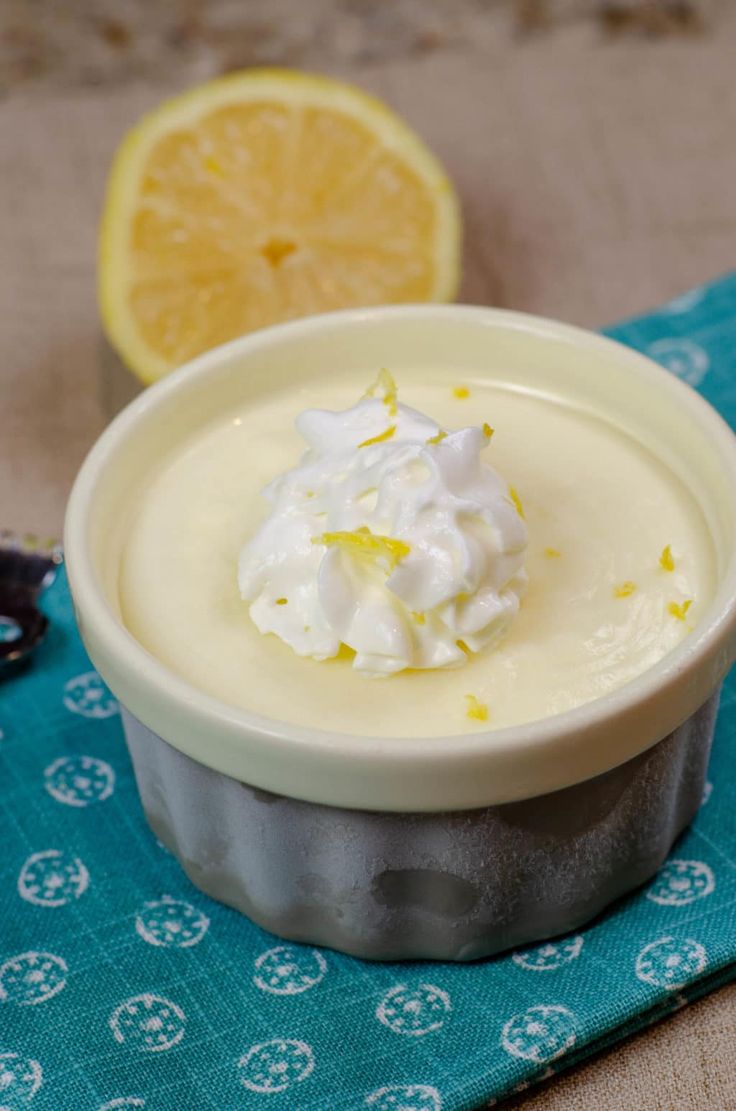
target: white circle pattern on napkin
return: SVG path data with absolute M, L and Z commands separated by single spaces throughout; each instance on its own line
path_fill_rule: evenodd
M 282 945 L 269 950 L 259 956 L 255 962 L 255 974 L 252 981 L 263 991 L 278 995 L 291 995 L 300 994 L 314 987 L 321 982 L 327 970 L 327 961 L 317 949 L 302 949 L 294 946 Z
M 70 679 L 64 686 L 63 701 L 65 708 L 73 713 L 89 718 L 102 719 L 110 717 L 119 712 L 119 705 L 96 671 L 90 671 Z
M 707 965 L 707 954 L 703 945 L 695 940 L 687 938 L 681 939 L 667 936 L 659 939 L 645 946 L 640 952 L 636 961 L 636 975 L 639 980 L 655 987 L 663 988 L 668 991 L 674 991 L 684 986 L 703 971 Z
M 111 766 L 103 760 L 85 755 L 71 755 L 58 758 L 45 769 L 44 777 L 46 790 L 56 801 L 72 807 L 81 808 L 104 801 L 112 795 L 115 787 L 115 775 Z
M 574 937 L 562 939 L 555 942 L 548 942 L 531 950 L 518 950 L 512 954 L 512 960 L 519 966 L 531 971 L 553 971 L 578 958 L 583 948 L 584 940 L 582 936 L 578 935 Z
M 409 1085 L 393 1085 L 380 1088 L 366 1097 L 365 1104 L 374 1111 L 441 1111 L 442 1105 L 441 1098 L 436 1088 L 421 1084 L 411 1084 Z
M 43 1084 L 43 1071 L 38 1061 L 23 1057 L 16 1052 L 0 1052 L 0 1111 L 14 1111 L 28 1105 Z
M 32 854 L 24 864 L 18 878 L 18 892 L 22 899 L 35 905 L 49 907 L 61 907 L 79 898 L 86 891 L 89 884 L 89 872 L 80 859 L 61 850 L 52 849 Z
M 116 1008 L 109 1020 L 109 1024 L 116 1041 L 144 1052 L 162 1052 L 170 1049 L 179 1043 L 184 1036 L 186 1021 L 184 1013 L 178 1005 L 167 999 L 150 993 L 144 993 L 127 1000 Z
M 422 1036 L 441 1029 L 452 1009 L 450 997 L 444 990 L 429 983 L 421 983 L 415 989 L 401 983 L 388 991 L 375 1011 L 378 1020 L 396 1034 L 411 1036 Z
M 533 1006 L 509 1019 L 504 1026 L 501 1038 L 502 1047 L 512 1056 L 542 1064 L 557 1059 L 575 1044 L 577 1036 L 576 1020 L 574 1014 L 563 1005 L 539 1005 Z
M 65 959 L 47 952 L 29 951 L 6 960 L 0 967 L 0 1002 L 7 1001 L 23 1006 L 31 1006 L 43 1003 L 64 990 L 68 969 Z
M 306 1079 L 312 1072 L 315 1066 L 314 1056 L 311 1047 L 303 1041 L 277 1038 L 251 1047 L 238 1062 L 239 1078 L 244 1087 L 252 1091 L 266 1094 L 281 1092 Z
M 165 896 L 158 900 L 147 903 L 137 914 L 135 924 L 136 931 L 143 940 L 154 946 L 185 948 L 197 945 L 204 937 L 209 927 L 209 917 L 188 902 Z
M 650 901 L 665 906 L 684 906 L 709 895 L 715 890 L 715 880 L 714 873 L 708 865 L 699 861 L 672 859 L 666 863 L 646 892 L 646 896 Z

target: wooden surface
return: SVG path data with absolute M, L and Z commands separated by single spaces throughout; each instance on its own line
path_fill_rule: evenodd
M 736 99 L 734 92 L 736 5 L 720 5 L 714 34 L 657 40 L 604 38 L 588 21 L 562 22 L 547 34 L 518 39 L 512 28 L 493 25 L 482 3 L 428 4 L 446 20 L 422 40 L 404 33 L 419 9 L 406 0 L 407 23 L 381 30 L 376 48 L 366 21 L 346 24 L 354 38 L 325 37 L 324 70 L 348 77 L 384 96 L 412 122 L 444 159 L 462 195 L 466 226 L 464 300 L 536 311 L 593 327 L 647 309 L 736 264 Z M 102 391 L 109 368 L 99 330 L 94 290 L 96 224 L 107 165 L 120 136 L 140 112 L 189 80 L 211 75 L 214 54 L 190 49 L 180 67 L 158 68 L 151 59 L 128 67 L 119 58 L 124 31 L 107 28 L 110 80 L 80 78 L 62 51 L 56 68 L 14 71 L 0 45 L 0 70 L 8 90 L 0 105 L 0 352 L 0 525 L 59 536 L 66 497 L 79 462 L 107 420 Z M 736 1108 L 736 987 L 721 992 L 533 1094 L 515 1098 L 514 1106 L 549 1111 L 657 1111 Z M 303 57 L 312 68 L 320 66 L 320 39 L 313 36 Z M 243 60 L 294 61 L 267 37 L 273 56 Z M 108 64 L 89 52 L 84 73 Z

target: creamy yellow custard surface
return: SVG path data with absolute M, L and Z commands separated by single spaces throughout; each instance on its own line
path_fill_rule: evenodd
M 297 463 L 303 448 L 293 420 L 305 408 L 345 409 L 363 393 L 366 382 L 346 376 L 257 400 L 196 435 L 152 477 L 131 520 L 121 568 L 120 603 L 124 623 L 145 648 L 175 672 L 210 695 L 275 720 L 358 735 L 431 736 L 516 725 L 569 709 L 616 689 L 658 661 L 685 638 L 713 593 L 714 555 L 703 515 L 684 485 L 644 447 L 599 417 L 509 386 L 475 381 L 460 389 L 456 381 L 418 372 L 397 376 L 401 400 L 450 428 L 489 423 L 496 430 L 484 454 L 517 493 L 530 536 L 525 560 L 529 583 L 521 608 L 503 641 L 455 668 L 404 672 L 376 680 L 354 672 L 348 652 L 324 662 L 298 656 L 276 636 L 259 634 L 238 591 L 238 554 L 269 511 L 260 491 L 273 478 Z

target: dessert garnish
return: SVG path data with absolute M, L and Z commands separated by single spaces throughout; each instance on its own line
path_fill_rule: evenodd
M 680 603 L 672 601 L 667 605 L 668 613 L 680 621 L 685 621 L 688 611 L 692 604 L 692 599 L 688 599 Z
M 353 651 L 352 667 L 366 675 L 386 675 L 403 670 L 460 666 L 469 657 L 500 640 L 517 612 L 527 582 L 523 564 L 528 535 L 518 494 L 480 457 L 494 432 L 489 424 L 446 431 L 430 418 L 398 401 L 396 383 L 385 368 L 357 405 L 343 411 L 307 410 L 295 422 L 308 447 L 299 465 L 276 478 L 264 491 L 272 512 L 240 553 L 239 588 L 260 633 L 275 633 L 298 654 L 320 660 L 337 656 L 343 645 Z
M 482 702 L 473 694 L 467 694 L 465 697 L 468 704 L 466 712 L 466 716 L 471 719 L 481 721 L 488 721 L 488 708 L 486 704 Z
M 666 545 L 661 554 L 659 560 L 659 565 L 664 571 L 671 572 L 675 570 L 675 564 L 670 545 Z
M 509 496 L 514 505 L 519 516 L 523 519 L 525 519 L 525 515 L 522 503 L 518 493 L 513 486 L 509 486 Z

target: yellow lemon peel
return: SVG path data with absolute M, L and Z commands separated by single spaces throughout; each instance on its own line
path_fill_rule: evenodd
M 637 589 L 636 584 L 632 581 L 626 581 L 621 584 L 613 588 L 613 594 L 615 598 L 623 598 L 631 596 Z
M 673 601 L 668 604 L 668 613 L 680 621 L 685 621 L 686 615 L 692 604 L 692 599 L 688 599 L 679 604 Z
M 456 641 L 456 645 L 460 648 L 462 652 L 469 656 L 471 654 L 471 650 L 463 640 L 459 639 Z
M 457 386 L 452 389 L 452 395 L 457 399 L 467 399 L 470 395 L 470 391 L 467 387 L 463 386 Z
M 547 558 L 552 559 L 556 559 L 561 557 L 561 553 L 558 549 L 551 547 L 545 547 L 544 550 L 544 554 Z
M 481 721 L 488 721 L 488 708 L 486 704 L 482 702 L 473 694 L 466 694 L 465 698 L 468 704 L 466 712 L 466 716 L 471 719 Z
M 509 496 L 519 515 L 523 519 L 525 519 L 525 513 L 518 493 L 513 486 L 509 486 L 509 491 L 508 489 Z
M 276 604 L 281 606 L 284 605 L 288 604 L 288 599 L 284 597 L 283 597 L 276 600 Z
M 395 425 L 389 425 L 389 427 L 383 432 L 362 442 L 358 446 L 360 449 L 371 445 L 388 441 L 394 436 L 397 426 Z
M 327 532 L 317 537 L 313 537 L 312 543 L 330 546 L 338 546 L 348 553 L 368 557 L 374 559 L 382 557 L 387 560 L 392 570 L 411 550 L 410 546 L 401 540 L 386 536 L 374 534 L 365 526 L 352 532 L 348 531 Z
M 386 407 L 390 416 L 395 416 L 397 412 L 398 396 L 398 388 L 394 378 L 386 368 L 382 368 L 374 382 L 366 391 L 364 398 L 374 397 L 377 391 L 381 390 L 383 394 L 382 400 Z
M 670 572 L 674 571 L 675 565 L 671 550 L 670 544 L 666 545 L 661 554 L 659 560 L 660 567 L 665 571 Z
M 490 440 L 494 434 L 494 429 L 485 421 L 482 426 L 482 430 L 485 437 Z
M 447 432 L 440 429 L 435 436 L 429 438 L 426 442 L 429 445 L 438 444 L 447 437 Z
M 426 617 L 423 612 L 411 611 L 411 615 L 415 622 L 419 625 L 424 625 L 426 622 Z

